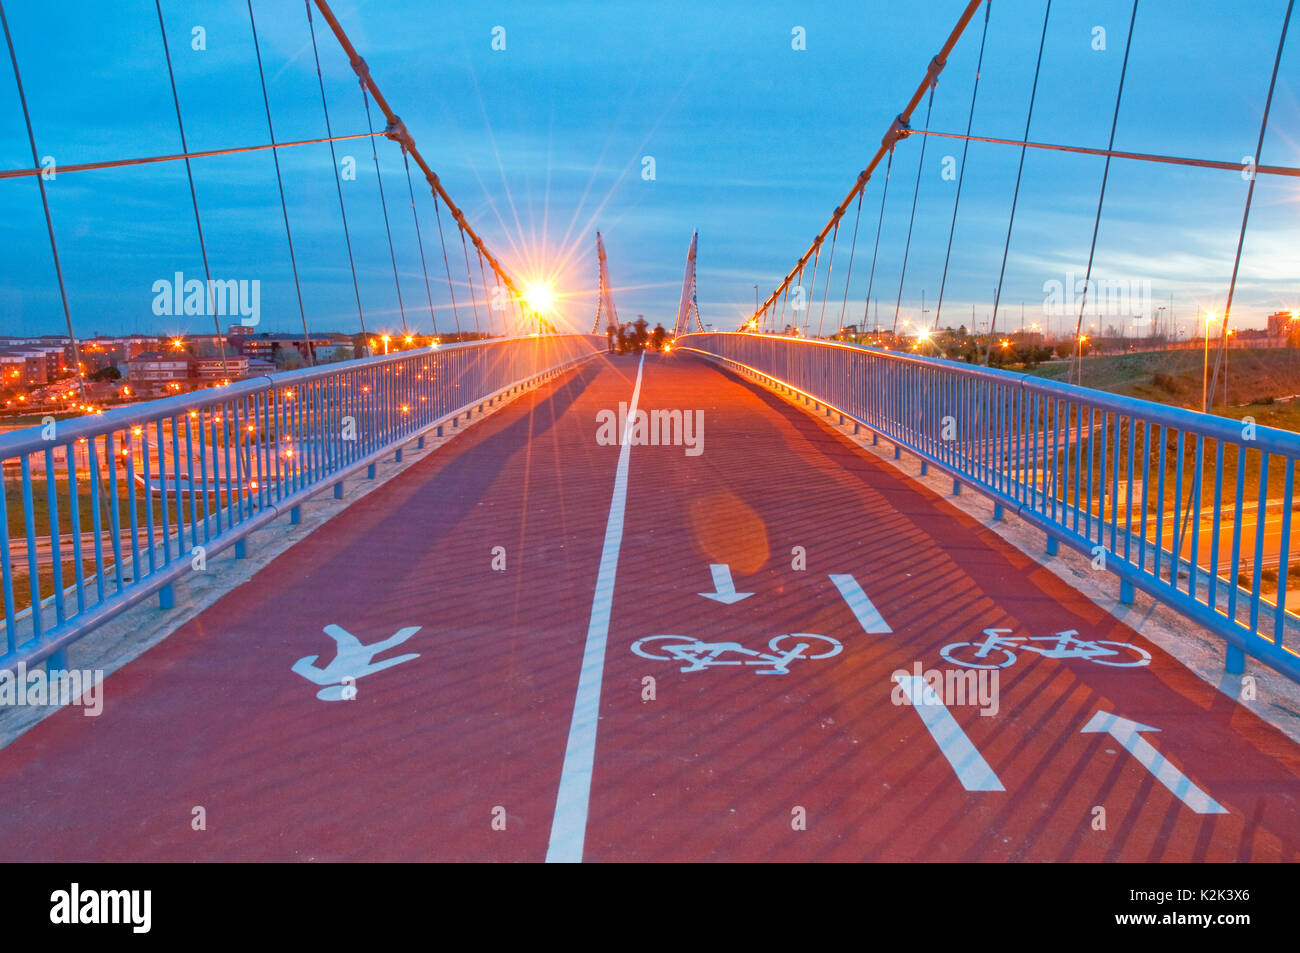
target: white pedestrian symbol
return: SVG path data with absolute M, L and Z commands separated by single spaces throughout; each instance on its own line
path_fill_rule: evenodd
M 326 625 L 323 631 L 337 642 L 337 656 L 323 669 L 315 664 L 320 656 L 314 655 L 299 659 L 292 667 L 293 671 L 317 685 L 327 686 L 316 694 L 319 699 L 329 701 L 343 700 L 351 694 L 355 696 L 355 681 L 363 676 L 375 673 L 418 657 L 418 653 L 405 654 L 376 663 L 371 661 L 375 656 L 404 642 L 420 630 L 420 626 L 402 628 L 390 638 L 370 645 L 363 645 L 360 640 L 338 625 Z M 341 684 L 348 678 L 347 684 Z

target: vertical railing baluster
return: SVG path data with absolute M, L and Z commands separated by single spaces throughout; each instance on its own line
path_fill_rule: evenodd
M 211 407 L 204 409 L 194 418 L 197 422 L 200 482 L 202 489 L 203 541 L 205 545 L 212 539 L 212 514 L 214 508 L 210 493 L 212 488 L 217 485 L 215 477 L 215 455 L 214 462 L 213 482 L 209 484 L 207 454 L 209 427 L 205 427 L 205 420 L 211 419 Z
M 1254 560 L 1252 578 L 1250 613 L 1250 633 L 1253 638 L 1259 634 L 1259 612 L 1262 593 L 1262 569 L 1264 536 L 1262 522 L 1267 509 L 1269 460 L 1270 454 L 1266 451 L 1260 451 L 1259 490 L 1257 498 L 1255 532 Z
M 189 414 L 179 415 L 177 419 L 183 423 L 185 428 L 186 476 L 190 515 L 190 536 L 191 550 L 199 545 L 198 530 L 198 509 L 197 490 L 194 473 L 194 456 L 193 423 L 197 418 L 197 412 L 192 410 Z M 182 544 L 181 551 L 183 557 L 185 548 Z
M 35 501 L 31 471 L 30 455 L 24 454 L 20 461 L 24 506 L 24 519 L 27 543 L 28 573 L 33 629 L 33 639 L 39 639 L 43 630 L 43 619 L 41 591 L 39 580 L 39 567 L 34 516 Z
M 1213 610 L 1217 605 L 1217 594 L 1220 584 L 1220 545 L 1222 510 L 1222 489 L 1224 458 L 1224 440 L 1215 439 L 1215 470 L 1213 492 L 1210 570 L 1208 581 L 1208 606 Z
M 65 618 L 64 591 L 61 540 L 57 486 L 57 471 L 53 446 L 47 446 L 44 453 L 47 499 L 49 536 L 51 549 L 52 593 L 54 600 L 56 625 L 62 623 Z
M 85 611 L 84 572 L 84 562 L 82 556 L 82 549 L 79 494 L 77 490 L 78 476 L 76 465 L 76 441 L 64 444 L 65 460 L 65 469 L 67 473 L 69 496 L 69 518 L 72 537 L 74 568 L 73 575 L 78 614 Z
M 1140 527 L 1139 552 L 1139 571 L 1145 571 L 1145 564 L 1148 538 L 1147 533 L 1150 492 L 1150 475 L 1152 424 L 1144 421 L 1142 425 L 1143 435 L 1142 441 L 1143 469 Z
M 17 617 L 14 592 L 8 507 L 8 482 L 4 475 L 3 461 L 0 459 L 0 586 L 2 590 L 3 608 L 5 616 L 5 655 L 11 655 L 16 651 L 17 643 L 16 639 Z M 27 500 L 23 499 L 24 510 L 28 509 Z
M 1237 622 L 1237 605 L 1241 571 L 1240 567 L 1241 547 L 1241 517 L 1244 499 L 1246 470 L 1246 456 L 1247 450 L 1245 444 L 1235 444 L 1237 461 L 1234 500 L 1234 514 L 1232 547 L 1230 568 L 1231 580 L 1228 590 L 1228 619 L 1233 622 Z
M 97 446 L 97 436 L 87 437 L 90 497 L 96 582 L 97 605 L 105 600 L 105 568 L 104 564 L 102 514 L 102 491 Z
M 238 492 L 236 503 L 237 513 L 237 521 L 234 515 L 230 517 L 232 522 L 242 523 L 246 517 L 245 505 L 248 504 L 248 513 L 251 514 L 252 500 L 251 501 L 252 487 L 244 452 L 244 427 L 239 413 L 242 399 L 231 400 L 230 408 L 231 440 L 235 443 L 232 449 L 236 472 L 235 486 Z
M 1202 490 L 1204 439 L 1200 434 L 1195 436 L 1194 454 L 1194 471 L 1192 477 L 1192 496 L 1188 520 L 1192 530 L 1189 559 L 1189 574 L 1188 595 L 1195 599 L 1198 574 L 1200 527 L 1202 516 Z
M 171 431 L 172 465 L 175 511 L 175 521 L 177 541 L 177 559 L 183 559 L 185 554 L 184 537 L 185 516 L 184 511 L 184 498 L 182 494 L 179 433 L 180 421 L 187 418 L 184 414 L 173 415 L 167 418 Z M 164 506 L 167 499 L 164 495 Z
M 145 529 L 147 534 L 146 551 L 149 575 L 155 571 L 155 535 L 154 528 L 152 466 L 151 468 L 148 428 L 147 422 L 141 425 L 141 446 L 143 477 L 144 481 L 143 496 L 145 512 Z
M 158 473 L 159 507 L 161 526 L 161 547 L 164 566 L 170 565 L 172 559 L 170 547 L 170 518 L 167 494 L 166 441 L 164 435 L 163 418 L 157 418 L 155 422 L 155 430 L 158 453 Z M 151 539 L 151 552 L 156 544 Z
M 1117 411 L 1110 415 L 1111 423 L 1108 439 L 1111 447 L 1110 466 L 1110 495 L 1111 507 L 1110 530 L 1110 551 L 1112 555 L 1118 555 L 1117 534 L 1118 530 L 1119 494 L 1119 477 L 1121 457 L 1122 434 L 1123 430 L 1121 416 Z
M 123 529 L 120 510 L 120 492 L 117 473 L 119 462 L 120 451 L 115 447 L 114 432 L 110 430 L 105 436 L 105 452 L 109 483 L 109 498 L 110 518 L 112 526 L 112 544 L 114 559 L 114 574 L 116 592 L 121 593 L 123 589 L 124 558 L 121 543 Z M 125 444 L 122 450 L 126 450 Z
M 1280 650 L 1283 646 L 1287 598 L 1287 584 L 1289 569 L 1289 550 L 1292 513 L 1292 508 L 1288 502 L 1293 499 L 1295 458 L 1286 458 L 1285 466 L 1282 513 L 1282 524 L 1280 542 L 1277 597 L 1274 617 L 1273 636 L 1274 647 Z M 1258 527 L 1262 515 L 1257 518 Z M 1258 528 L 1256 535 L 1261 535 Z
M 1183 513 L 1182 490 L 1184 477 L 1185 451 L 1184 430 L 1178 429 L 1176 440 L 1176 462 L 1174 498 L 1173 529 L 1171 552 L 1170 585 L 1177 591 L 1179 567 L 1182 551 L 1182 538 L 1184 530 L 1185 520 L 1190 519 L 1190 514 Z
M 1160 440 L 1158 454 L 1156 537 L 1153 553 L 1153 574 L 1158 582 L 1161 576 L 1161 563 L 1165 545 L 1164 534 L 1164 523 L 1167 449 L 1168 437 L 1168 426 L 1159 425 Z
M 138 509 L 137 502 L 135 463 L 135 455 L 137 443 L 142 447 L 142 459 L 141 466 L 144 470 L 143 447 L 145 446 L 143 424 L 139 427 L 131 427 L 124 432 L 124 448 L 126 452 L 127 470 L 126 479 L 131 535 L 131 583 L 139 582 L 141 577 L 140 524 L 141 515 Z
M 1124 560 L 1132 566 L 1131 547 L 1133 529 L 1133 502 L 1134 460 L 1136 437 L 1137 418 L 1130 416 L 1127 420 L 1126 477 L 1125 520 L 1124 547 Z

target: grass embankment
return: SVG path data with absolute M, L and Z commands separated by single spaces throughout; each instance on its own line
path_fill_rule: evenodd
M 1084 386 L 1161 403 L 1197 410 L 1201 408 L 1204 353 L 1194 349 L 1175 350 L 1088 357 L 1083 360 L 1082 379 Z M 1294 400 L 1277 404 L 1278 399 L 1300 394 L 1300 349 L 1233 349 L 1226 351 L 1227 375 L 1227 411 L 1249 406 L 1276 406 L 1274 423 L 1256 415 L 1257 422 L 1283 427 L 1286 421 L 1300 424 L 1300 411 L 1292 407 Z M 1059 361 L 1015 370 L 1052 380 L 1065 381 L 1070 367 L 1068 361 Z M 1224 377 L 1221 370 L 1216 390 L 1214 413 L 1225 413 Z M 1216 355 L 1212 348 L 1208 359 L 1212 371 Z
M 1257 425 L 1300 432 L 1300 349 L 1230 349 L 1227 353 L 1226 405 L 1224 375 L 1220 373 L 1212 414 L 1239 421 L 1250 416 Z M 1083 360 L 1082 383 L 1087 387 L 1192 410 L 1201 409 L 1205 355 L 1202 350 L 1186 349 L 1090 357 Z M 1226 518 L 1233 514 L 1237 482 L 1237 444 L 1224 443 L 1222 504 Z M 1163 433 L 1165 450 L 1165 513 L 1170 514 L 1176 487 L 1178 434 Z M 1265 498 L 1275 507 L 1285 496 L 1286 458 L 1269 454 Z M 1212 506 L 1218 446 L 1213 440 L 1203 442 L 1201 508 Z M 1262 454 L 1247 450 L 1243 475 L 1244 503 L 1253 508 L 1259 496 Z M 1190 505 L 1191 476 L 1196 471 L 1195 439 L 1184 438 L 1182 506 Z M 1144 494 L 1150 508 L 1157 502 L 1160 440 L 1149 447 L 1149 482 Z M 1028 374 L 1051 380 L 1066 381 L 1070 362 L 1055 362 L 1032 368 L 1015 368 Z M 1277 587 L 1278 570 L 1267 566 L 1260 571 L 1264 590 Z M 1145 428 L 1137 432 L 1135 479 L 1140 479 Z M 1300 515 L 1292 523 L 1290 554 L 1300 553 Z M 1100 440 L 1085 441 L 1082 452 L 1085 461 L 1091 449 L 1100 457 Z M 1128 423 L 1119 426 L 1121 449 L 1127 448 Z M 1288 582 L 1300 577 L 1300 564 L 1291 563 Z M 1093 501 L 1100 491 L 1094 458 Z M 1107 441 L 1115 440 L 1114 418 L 1108 423 Z M 1242 557 L 1253 558 L 1253 545 L 1248 544 Z M 1216 355 L 1212 349 L 1208 357 L 1212 372 Z M 1243 573 L 1242 581 L 1249 585 L 1250 574 Z M 1121 466 L 1126 467 L 1126 455 L 1121 452 Z M 1253 544 L 1253 532 L 1246 535 Z

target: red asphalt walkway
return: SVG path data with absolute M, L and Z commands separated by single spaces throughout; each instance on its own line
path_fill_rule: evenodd
M 602 358 L 509 404 L 345 510 L 107 681 L 101 717 L 63 709 L 0 752 L 0 860 L 539 860 L 579 856 L 587 860 L 1300 860 L 1300 748 L 970 517 L 780 399 L 687 355 L 648 356 L 640 368 L 639 408 L 704 412 L 702 453 L 671 445 L 627 447 L 626 509 L 611 522 L 621 447 L 597 444 L 598 415 L 633 401 L 638 358 Z M 1126 668 L 1023 651 L 1000 675 L 997 714 L 966 704 L 900 706 L 894 671 L 958 670 L 939 655 L 946 644 L 978 641 L 989 627 L 1035 637 L 1076 629 L 1080 640 L 1130 643 L 1151 654 L 1150 666 Z M 328 701 L 293 666 L 311 655 L 324 667 L 336 653 L 325 627 L 337 625 L 368 645 L 417 625 L 420 630 L 377 658 L 413 657 L 356 679 L 354 700 Z M 774 663 L 730 649 L 714 659 L 762 663 L 690 667 L 690 642 L 734 643 L 772 658 L 770 639 L 803 632 L 819 649 L 839 641 L 838 655 Z M 862 625 L 831 576 L 857 583 L 885 625 Z M 1101 711 L 1160 730 L 1134 736 L 1082 731 Z M 678 634 L 681 658 L 646 658 L 632 650 L 642 638 Z M 731 604 L 705 598 L 722 563 L 745 598 Z M 617 557 L 606 638 L 594 589 Z M 600 713 L 586 762 L 575 697 Z M 196 806 L 205 809 L 206 831 L 191 828 Z M 504 547 L 505 569 L 493 568 L 494 547 Z

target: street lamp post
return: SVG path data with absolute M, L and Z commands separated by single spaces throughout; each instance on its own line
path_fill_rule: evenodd
M 1210 323 L 1214 320 L 1215 316 L 1212 312 L 1204 314 L 1203 337 L 1203 390 L 1202 409 L 1204 413 L 1208 413 L 1208 335 Z

